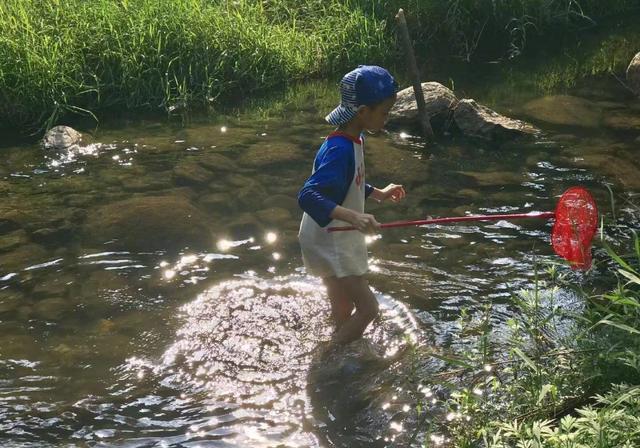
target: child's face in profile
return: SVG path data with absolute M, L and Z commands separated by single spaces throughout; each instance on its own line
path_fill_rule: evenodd
M 396 100 L 396 95 L 388 98 L 380 103 L 373 106 L 362 106 L 359 112 L 362 124 L 364 128 L 370 131 L 378 131 L 382 129 L 387 121 L 389 112 L 393 106 Z

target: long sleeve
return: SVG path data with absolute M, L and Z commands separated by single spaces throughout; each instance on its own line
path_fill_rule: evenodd
M 330 214 L 336 206 L 343 202 L 353 178 L 354 168 L 355 163 L 352 146 L 349 141 L 344 144 L 338 144 L 334 141 L 330 146 L 326 142 L 320 149 L 316 158 L 314 172 L 305 183 L 298 195 L 298 202 L 301 208 L 317 222 L 319 226 L 324 227 L 331 222 Z
M 371 185 L 367 183 L 365 183 L 365 198 L 368 198 L 373 191 L 374 191 L 374 187 Z

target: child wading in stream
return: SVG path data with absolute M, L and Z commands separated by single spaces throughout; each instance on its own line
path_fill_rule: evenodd
M 332 340 L 339 344 L 346 344 L 361 337 L 367 327 L 378 316 L 378 303 L 364 276 L 368 269 L 368 260 L 365 233 L 376 233 L 380 225 L 373 215 L 364 213 L 365 198 L 370 197 L 379 202 L 389 199 L 396 202 L 405 197 L 405 191 L 401 185 L 390 184 L 381 190 L 365 183 L 364 146 L 363 130 L 377 131 L 382 128 L 396 99 L 397 83 L 388 71 L 378 66 L 360 66 L 344 76 L 340 82 L 341 102 L 325 119 L 337 128 L 324 140 L 315 157 L 312 173 L 299 193 L 298 202 L 304 212 L 300 226 L 299 237 L 304 264 L 309 273 L 322 277 L 331 305 L 332 316 L 337 328 Z M 328 232 L 326 228 L 351 224 L 359 231 Z

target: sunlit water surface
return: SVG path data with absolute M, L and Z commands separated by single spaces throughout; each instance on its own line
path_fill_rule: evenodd
M 320 122 L 321 111 L 312 110 L 284 119 L 258 120 L 243 118 L 194 123 L 185 128 L 146 121 L 105 125 L 78 154 L 46 154 L 38 145 L 2 148 L 0 223 L 0 440 L 3 446 L 244 447 L 395 446 L 396 438 L 411 431 L 413 404 L 402 400 L 409 363 L 384 366 L 347 357 L 343 363 L 326 365 L 317 354 L 332 332 L 321 282 L 304 274 L 296 238 L 300 214 L 294 196 L 311 169 L 312 156 L 329 129 Z M 606 215 L 610 187 L 618 194 L 638 194 L 638 131 L 600 124 L 584 127 L 538 122 L 546 134 L 537 142 L 498 146 L 446 138 L 428 146 L 404 129 L 366 139 L 367 181 L 379 186 L 392 182 L 404 184 L 408 194 L 402 204 L 368 204 L 379 221 L 472 214 L 515 213 L 552 210 L 558 197 L 569 185 L 587 185 Z M 456 352 L 466 342 L 455 323 L 463 307 L 474 317 L 490 302 L 496 334 L 512 312 L 508 300 L 517 289 L 532 287 L 535 263 L 558 261 L 549 246 L 550 221 L 524 220 L 394 229 L 370 240 L 371 281 L 384 311 L 367 335 L 368 349 L 383 358 L 407 340 Z M 637 227 L 638 217 L 622 203 L 618 217 L 622 228 Z M 451 368 L 442 362 L 426 360 L 418 364 L 421 376 Z M 590 98 L 605 107 L 627 110 L 623 100 Z M 639 108 L 624 113 L 640 122 Z M 518 108 L 506 103 L 503 108 L 520 117 Z M 576 299 L 561 292 L 558 301 Z

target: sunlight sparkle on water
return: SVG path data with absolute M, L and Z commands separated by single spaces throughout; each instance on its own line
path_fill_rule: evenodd
M 222 133 L 226 133 L 227 132 L 227 128 L 226 126 L 222 126 L 220 129 L 221 134 Z
M 278 237 L 276 233 L 274 232 L 269 232 L 265 234 L 265 239 L 268 244 L 272 244 L 276 241 Z
M 366 244 L 370 244 L 379 239 L 383 236 L 379 234 L 375 235 L 367 235 L 365 236 L 365 240 Z
M 171 269 L 168 269 L 164 271 L 164 275 L 165 279 L 169 280 L 175 277 L 176 273 L 177 272 Z
M 198 256 L 196 255 L 186 255 L 181 258 L 179 264 L 182 266 L 189 264 L 195 263 L 195 262 L 198 258 Z
M 276 261 L 281 259 L 281 254 L 277 252 L 274 252 L 272 255 L 274 260 L 276 260 Z
M 255 243 L 254 237 L 252 237 L 242 240 L 238 240 L 234 241 L 225 239 L 220 239 L 217 243 L 217 248 L 221 251 L 226 251 L 234 247 L 242 246 L 242 245 Z
M 233 245 L 231 241 L 224 239 L 217 241 L 217 248 L 221 251 L 226 251 L 230 249 Z

